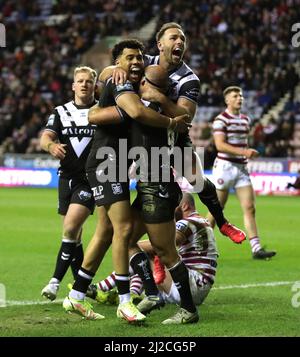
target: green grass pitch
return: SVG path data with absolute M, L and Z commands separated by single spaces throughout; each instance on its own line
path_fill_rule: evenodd
M 6 292 L 6 307 L 0 307 L 0 336 L 139 336 L 187 336 L 191 337 L 210 336 L 300 336 L 300 271 L 299 264 L 300 242 L 300 197 L 257 197 L 257 218 L 262 244 L 277 251 L 277 256 L 269 261 L 256 261 L 252 259 L 248 240 L 241 245 L 235 245 L 216 231 L 217 242 L 220 255 L 216 282 L 214 287 L 204 304 L 200 308 L 200 322 L 194 325 L 174 326 L 161 326 L 161 321 L 168 317 L 175 311 L 176 307 L 171 305 L 150 314 L 144 326 L 132 326 L 116 318 L 116 307 L 94 304 L 95 310 L 105 315 L 107 319 L 99 321 L 83 321 L 79 316 L 65 314 L 60 303 L 67 293 L 67 283 L 73 281 L 69 272 L 61 285 L 57 302 L 48 303 L 40 297 L 40 292 L 53 273 L 56 256 L 61 237 L 61 218 L 56 214 L 57 196 L 56 190 L 46 189 L 0 188 L 0 284 L 4 285 Z M 226 216 L 235 224 L 242 227 L 242 216 L 236 197 L 231 196 L 226 209 Z M 86 246 L 95 226 L 95 215 L 87 221 L 84 230 L 83 242 Z M 111 256 L 109 252 L 96 277 L 103 278 L 112 270 Z M 206 210 L 196 198 L 199 211 L 205 214 Z M 299 285 L 293 285 L 297 280 Z

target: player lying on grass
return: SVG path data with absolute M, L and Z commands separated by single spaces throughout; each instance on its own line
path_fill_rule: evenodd
M 201 305 L 207 296 L 214 282 L 216 272 L 218 252 L 213 231 L 208 221 L 204 218 L 200 216 L 196 210 L 193 196 L 189 193 L 184 193 L 180 204 L 176 209 L 176 243 L 178 251 L 182 260 L 188 269 L 190 285 L 193 299 L 196 305 Z M 159 260 L 149 240 L 145 240 L 138 243 L 140 247 L 149 256 L 154 267 L 155 280 L 161 293 L 165 303 L 170 303 L 179 304 L 180 300 L 179 294 L 170 274 L 164 267 Z M 111 275 L 94 285 L 94 296 L 89 296 L 101 303 L 117 303 L 112 298 L 115 285 L 115 281 L 114 272 Z M 134 274 L 131 281 L 131 291 L 135 297 L 142 294 L 142 281 Z

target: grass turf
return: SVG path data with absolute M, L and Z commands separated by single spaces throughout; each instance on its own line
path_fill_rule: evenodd
M 297 293 L 292 291 L 292 282 L 299 281 L 299 254 L 300 248 L 299 231 L 300 225 L 299 221 L 300 201 L 298 197 L 257 197 L 257 221 L 262 241 L 268 248 L 277 250 L 278 255 L 270 261 L 257 261 L 252 259 L 249 242 L 245 242 L 241 245 L 236 245 L 215 231 L 220 255 L 216 283 L 204 304 L 199 308 L 201 321 L 197 324 L 180 326 L 163 326 L 160 322 L 171 315 L 177 307 L 170 305 L 159 311 L 153 311 L 149 316 L 144 326 L 132 326 L 116 318 L 116 307 L 94 304 L 95 310 L 105 315 L 107 319 L 100 321 L 85 321 L 76 316 L 64 314 L 61 303 L 37 304 L 44 301 L 39 294 L 53 273 L 56 256 L 60 243 L 62 219 L 56 214 L 56 190 L 46 189 L 0 188 L 0 215 L 1 219 L 0 242 L 0 283 L 6 287 L 7 307 L 0 307 L 0 336 L 112 336 L 116 337 L 151 336 L 186 336 L 190 337 L 209 336 L 300 336 L 299 307 L 292 307 L 292 296 Z M 235 224 L 242 227 L 242 216 L 236 197 L 231 196 L 226 209 L 226 216 Z M 112 269 L 110 252 L 105 259 L 96 277 L 103 279 Z M 87 222 L 84 229 L 84 247 L 94 231 L 96 217 L 92 216 Z M 69 271 L 61 285 L 58 299 L 64 298 L 67 293 L 66 285 L 73 279 Z M 205 214 L 205 207 L 201 206 L 196 198 L 199 211 Z M 283 285 L 265 286 L 271 282 L 282 282 Z M 295 300 L 300 302 L 299 292 Z

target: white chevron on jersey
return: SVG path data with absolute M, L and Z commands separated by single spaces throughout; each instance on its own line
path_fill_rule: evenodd
M 70 137 L 70 142 L 72 146 L 75 153 L 76 153 L 77 157 L 80 157 L 82 153 L 85 149 L 92 139 L 93 138 L 84 137 L 80 140 L 79 141 L 78 137 Z
M 88 124 L 88 110 L 90 109 L 79 109 L 71 102 L 67 102 L 64 106 L 60 106 L 56 107 L 57 110 L 59 114 L 63 127 L 72 127 L 72 122 L 73 122 L 78 126 L 87 126 Z

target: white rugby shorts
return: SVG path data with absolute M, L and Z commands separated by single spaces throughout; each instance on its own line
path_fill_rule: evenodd
M 213 166 L 212 175 L 212 180 L 218 190 L 228 190 L 231 188 L 237 188 L 252 185 L 248 170 L 245 164 L 241 164 L 235 163 L 229 161 L 216 158 Z
M 195 270 L 188 269 L 189 275 L 189 281 L 192 295 L 195 305 L 201 305 L 207 296 L 211 288 L 211 284 L 205 279 L 201 273 Z M 173 281 L 169 293 L 161 292 L 163 298 L 166 303 L 176 304 L 180 305 L 180 296 L 177 288 L 176 287 Z

